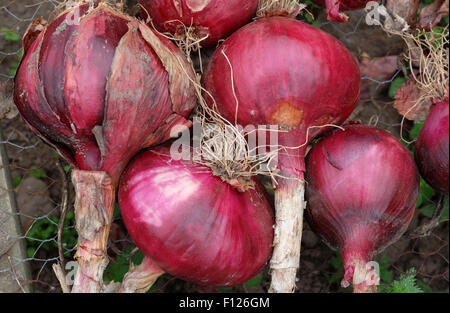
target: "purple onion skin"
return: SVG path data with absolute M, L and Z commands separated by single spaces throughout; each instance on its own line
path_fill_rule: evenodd
M 449 99 L 436 104 L 432 109 L 426 120 L 416 143 L 415 152 L 415 158 L 420 172 L 423 178 L 436 190 L 445 195 L 449 195 Z
M 178 161 L 170 159 L 169 148 L 165 146 L 141 153 L 131 162 L 121 179 L 119 195 L 119 201 L 123 219 L 130 235 L 141 251 L 166 272 L 185 280 L 208 286 L 232 286 L 243 283 L 258 273 L 266 263 L 272 251 L 273 229 L 273 214 L 263 187 L 255 180 L 255 190 L 240 192 L 211 173 L 209 168 L 194 164 L 190 161 Z
M 355 263 L 361 262 L 368 263 L 373 255 L 396 241 L 406 230 L 412 218 L 419 193 L 419 174 L 412 157 L 396 138 L 386 131 L 361 125 L 347 125 L 344 131 L 335 131 L 315 145 L 307 156 L 306 180 L 307 218 L 314 231 L 331 247 L 342 252 L 346 274 L 345 280 L 351 282 Z

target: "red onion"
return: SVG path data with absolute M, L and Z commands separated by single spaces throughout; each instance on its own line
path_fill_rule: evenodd
M 251 18 L 255 16 L 258 4 L 258 0 L 248 0 L 244 1 L 240 0 L 139 0 L 140 4 L 144 7 L 150 16 L 155 27 L 162 32 L 168 32 L 174 35 L 185 35 L 185 30 L 184 26 L 193 26 L 195 29 L 194 36 L 199 39 L 209 36 L 200 43 L 204 46 L 211 46 L 216 44 L 220 39 L 224 39 L 234 31 L 247 23 Z
M 367 3 L 372 0 L 311 0 L 319 5 L 326 6 L 328 15 L 328 19 L 335 22 L 346 22 L 349 18 L 344 14 L 339 11 L 344 11 L 361 9 L 366 7 Z
M 419 193 L 419 175 L 412 156 L 395 137 L 383 130 L 360 125 L 350 125 L 345 127 L 345 131 L 335 131 L 315 145 L 308 154 L 306 176 L 307 217 L 312 229 L 331 247 L 342 252 L 345 270 L 345 276 L 340 285 L 347 288 L 353 279 L 355 293 L 373 291 L 377 288 L 366 279 L 367 264 L 374 254 L 382 250 L 397 240 L 406 230 L 412 218 Z
M 169 41 L 155 33 L 143 24 L 104 5 L 87 13 L 88 5 L 79 6 L 81 17 L 79 25 L 70 24 L 68 14 L 74 10 L 62 14 L 43 31 L 26 52 L 15 79 L 15 102 L 25 120 L 36 133 L 63 154 L 72 165 L 84 170 L 102 170 L 108 172 L 116 182 L 123 168 L 131 157 L 142 147 L 157 144 L 169 138 L 170 126 L 187 123 L 186 119 L 195 104 L 195 92 L 185 74 L 172 71 L 169 64 L 179 61 L 185 66 L 186 72 L 193 77 L 193 72 L 179 50 Z
M 415 158 L 422 176 L 432 187 L 441 193 L 447 195 L 449 194 L 449 99 L 438 103 L 433 107 L 426 120 L 417 141 L 415 149 Z
M 258 20 L 240 29 L 227 39 L 213 55 L 203 76 L 203 84 L 217 103 L 217 108 L 224 117 L 243 126 L 250 125 L 278 125 L 283 132 L 279 132 L 278 141 L 280 145 L 287 148 L 278 155 L 278 167 L 285 179 L 280 179 L 276 191 L 276 207 L 277 227 L 272 260 L 272 282 L 271 291 L 291 292 L 295 285 L 295 276 L 299 261 L 302 220 L 304 204 L 303 195 L 304 157 L 308 142 L 325 130 L 322 126 L 329 124 L 341 124 L 351 114 L 358 102 L 360 87 L 360 76 L 357 64 L 347 49 L 335 39 L 319 29 L 293 19 L 280 17 L 271 17 Z M 211 98 L 208 93 L 204 98 L 211 103 Z
M 14 100 L 22 116 L 32 130 L 61 154 L 77 169 L 71 173 L 77 193 L 75 205 L 79 238 L 77 256 L 80 265 L 73 291 L 101 291 L 103 269 L 107 262 L 105 255 L 107 236 L 114 206 L 115 188 L 121 173 L 128 162 L 141 148 L 158 144 L 170 138 L 171 128 L 176 125 L 189 125 L 187 118 L 196 103 L 195 90 L 191 82 L 195 75 L 188 61 L 175 45 L 137 20 L 114 10 L 105 4 L 89 9 L 89 5 L 83 4 L 65 11 L 43 30 L 30 45 L 25 45 L 25 54 L 15 78 Z
M 240 192 L 214 175 L 208 167 L 195 164 L 187 160 L 175 160 L 170 157 L 170 146 L 164 146 L 139 154 L 128 166 L 121 179 L 119 194 L 119 202 L 124 222 L 131 237 L 137 245 L 155 264 L 174 276 L 203 285 L 218 286 L 232 286 L 245 282 L 260 271 L 270 256 L 273 237 L 273 214 L 264 189 L 255 179 L 254 188 L 244 192 Z

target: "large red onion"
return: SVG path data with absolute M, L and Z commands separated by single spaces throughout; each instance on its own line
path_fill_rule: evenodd
M 285 179 L 280 179 L 276 191 L 276 207 L 277 227 L 272 260 L 272 282 L 271 291 L 292 292 L 295 285 L 295 277 L 299 262 L 302 221 L 304 204 L 303 195 L 304 157 L 308 142 L 325 130 L 325 124 L 341 124 L 351 114 L 358 102 L 360 87 L 360 76 L 357 64 L 347 49 L 335 39 L 323 31 L 294 19 L 279 17 L 271 17 L 258 20 L 240 29 L 227 39 L 214 53 L 203 77 L 203 84 L 215 100 L 220 113 L 231 122 L 236 122 L 244 127 L 248 125 L 278 125 L 282 132 L 277 135 L 280 146 L 290 147 L 278 154 L 278 167 Z M 210 95 L 205 93 L 206 101 L 212 102 Z
M 121 179 L 119 194 L 119 202 L 123 219 L 129 233 L 141 251 L 166 272 L 183 279 L 203 285 L 216 286 L 233 286 L 244 282 L 259 272 L 267 261 L 272 250 L 273 230 L 273 214 L 264 189 L 258 181 L 254 180 L 255 188 L 244 192 L 239 191 L 218 177 L 213 175 L 211 169 L 202 165 L 197 165 L 188 160 L 175 160 L 171 158 L 169 145 L 140 153 L 128 166 Z M 151 270 L 161 273 L 158 267 L 150 266 Z
M 417 141 L 415 149 L 415 158 L 422 176 L 432 187 L 441 193 L 447 195 L 449 194 L 449 101 L 445 100 L 434 105 L 425 122 Z
M 131 157 L 142 147 L 157 144 L 168 139 L 171 127 L 177 124 L 187 124 L 186 120 L 196 101 L 195 92 L 189 80 L 188 74 L 193 78 L 194 74 L 188 62 L 177 48 L 169 41 L 141 23 L 104 5 L 87 12 L 89 5 L 83 5 L 62 14 L 43 31 L 27 50 L 16 75 L 14 95 L 15 102 L 24 119 L 38 135 L 61 152 L 72 165 L 83 170 L 102 170 L 108 172 L 116 182 L 123 168 Z M 81 17 L 78 25 L 70 22 L 69 15 L 79 8 Z M 180 65 L 184 66 L 185 72 L 180 71 Z
M 319 5 L 326 6 L 328 15 L 328 19 L 335 22 L 346 22 L 349 18 L 344 14 L 339 11 L 344 11 L 361 9 L 366 7 L 367 3 L 372 0 L 311 0 Z
M 374 291 L 376 280 L 372 282 L 366 280 L 367 264 L 375 254 L 399 239 L 406 230 L 412 218 L 419 193 L 419 175 L 412 156 L 395 137 L 383 130 L 360 125 L 350 125 L 345 127 L 345 131 L 336 131 L 323 139 L 312 148 L 307 157 L 306 179 L 307 183 L 306 196 L 308 204 L 307 217 L 312 229 L 331 247 L 342 252 L 345 270 L 345 276 L 340 285 L 347 288 L 353 280 L 355 292 Z
M 258 0 L 248 0 L 244 1 L 240 0 L 139 0 L 150 16 L 155 27 L 162 32 L 168 32 L 174 35 L 185 35 L 185 26 L 192 26 L 195 30 L 193 35 L 198 39 L 209 36 L 200 43 L 204 46 L 211 46 L 216 44 L 220 39 L 224 39 L 234 31 L 244 25 L 255 16 L 258 4 Z
M 102 273 L 107 263 L 106 247 L 110 224 L 114 207 L 115 189 L 121 173 L 128 162 L 141 148 L 158 144 L 170 138 L 172 126 L 191 124 L 187 119 L 196 102 L 195 90 L 191 82 L 195 75 L 187 59 L 175 45 L 137 20 L 114 10 L 104 3 L 95 8 L 82 4 L 65 11 L 43 30 L 33 42 L 30 38 L 36 34 L 30 30 L 24 41 L 25 54 L 15 78 L 14 100 L 22 116 L 32 130 L 61 154 L 77 169 L 71 173 L 76 189 L 76 213 L 78 236 L 78 248 L 76 256 L 79 266 L 73 292 L 99 292 L 103 285 Z

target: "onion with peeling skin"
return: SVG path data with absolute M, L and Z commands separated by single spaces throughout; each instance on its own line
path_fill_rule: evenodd
M 114 205 L 115 189 L 122 171 L 130 159 L 142 148 L 158 144 L 170 138 L 171 127 L 178 125 L 192 125 L 187 119 L 196 102 L 195 88 L 191 83 L 195 76 L 194 72 L 187 59 L 175 45 L 149 28 L 145 24 L 102 3 L 95 8 L 82 4 L 65 11 L 51 23 L 32 41 L 25 37 L 24 56 L 15 78 L 14 101 L 23 118 L 33 131 L 62 155 L 75 169 L 72 173 L 76 191 L 76 214 L 79 237 L 77 255 L 79 266 L 73 292 L 99 292 L 103 287 L 102 272 L 107 263 L 106 246 Z
M 348 18 L 345 14 L 340 12 L 341 11 L 356 10 L 365 8 L 368 2 L 372 0 L 311 0 L 315 3 L 322 6 L 326 6 L 327 11 L 328 15 L 328 20 L 336 22 L 347 22 Z
M 434 105 L 429 114 L 423 126 L 415 146 L 415 158 L 422 176 L 434 189 L 445 195 L 449 195 L 449 100 L 444 100 Z
M 69 15 L 75 8 L 62 14 L 44 30 L 27 50 L 15 78 L 14 100 L 24 119 L 37 134 L 61 153 L 74 167 L 84 170 L 100 170 L 108 172 L 116 182 L 129 159 L 140 149 L 146 146 L 158 144 L 169 138 L 171 127 L 178 124 L 191 124 L 186 120 L 195 104 L 195 92 L 189 80 L 195 76 L 187 60 L 171 42 L 141 23 L 104 5 L 88 12 L 88 4 L 78 7 L 81 16 L 79 24 L 70 23 Z
M 345 271 L 345 275 L 341 283 L 342 287 L 347 287 L 353 282 L 354 292 L 375 292 L 377 281 L 369 269 L 372 256 L 396 241 L 406 230 L 413 216 L 419 193 L 419 174 L 411 154 L 395 137 L 383 130 L 360 125 L 347 125 L 344 131 L 335 131 L 323 139 L 312 148 L 306 159 L 306 180 L 307 218 L 313 230 L 332 248 L 338 250 L 342 253 Z
M 272 250 L 273 230 L 273 214 L 264 189 L 258 181 L 254 180 L 254 189 L 249 189 L 245 192 L 239 191 L 213 174 L 211 169 L 205 166 L 195 164 L 188 160 L 175 160 L 170 157 L 170 145 L 160 147 L 140 153 L 128 166 L 121 179 L 119 194 L 119 202 L 123 219 L 131 238 L 147 257 L 145 263 L 136 270 L 142 274 L 131 273 L 125 280 L 125 286 L 132 280 L 147 280 L 149 289 L 156 277 L 163 273 L 161 269 L 182 279 L 209 286 L 232 286 L 243 283 L 258 273 L 266 263 Z M 130 289 L 121 287 L 125 291 Z
M 275 191 L 276 219 L 277 223 L 274 244 L 274 253 L 271 261 L 272 275 L 271 292 L 292 292 L 295 287 L 295 278 L 300 256 L 300 247 L 304 202 L 304 159 L 308 142 L 325 130 L 324 125 L 343 123 L 358 104 L 360 85 L 360 73 L 356 62 L 348 50 L 337 40 L 321 30 L 291 18 L 271 17 L 258 20 L 242 28 L 229 37 L 214 53 L 203 75 L 203 85 L 208 92 L 204 98 L 212 105 L 214 97 L 219 113 L 229 121 L 243 126 L 252 125 L 277 125 L 282 131 L 278 133 L 278 144 L 287 148 L 279 152 L 278 163 L 281 177 Z
M 146 12 L 150 15 L 153 24 L 160 32 L 170 32 L 172 35 L 184 37 L 186 31 L 184 26 L 193 26 L 194 32 L 189 36 L 193 36 L 197 39 L 208 37 L 200 42 L 202 46 L 214 46 L 220 39 L 224 39 L 234 31 L 247 23 L 255 16 L 258 4 L 258 0 L 156 0 L 139 0 L 140 4 L 144 7 Z M 147 18 L 146 13 L 142 11 L 142 17 Z

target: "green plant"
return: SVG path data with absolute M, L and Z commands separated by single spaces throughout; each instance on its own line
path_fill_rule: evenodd
M 36 167 L 37 166 L 32 166 L 29 172 L 30 175 L 38 179 L 41 179 L 47 177 L 46 171 L 44 169 Z
M 57 235 L 59 218 L 47 217 L 45 218 L 36 220 L 26 234 L 27 254 L 29 258 L 33 258 L 38 250 L 42 248 L 47 251 L 51 248 L 58 248 L 57 239 Z M 62 235 L 62 242 L 64 255 L 68 257 L 71 256 L 71 251 L 75 246 L 77 242 L 77 233 L 75 227 L 75 219 L 73 211 L 68 211 L 66 217 L 64 224 L 64 229 Z
M 129 248 L 124 250 L 122 255 L 117 255 L 116 258 L 109 263 L 104 273 L 104 282 L 112 282 L 110 281 L 118 282 L 122 282 L 125 275 L 128 271 L 130 266 L 130 262 L 137 266 L 137 265 L 141 264 L 144 257 L 144 254 L 140 251 L 128 258 L 124 256 L 130 254 L 133 248 Z
M 303 16 L 309 24 L 315 27 L 320 28 L 321 24 L 309 11 L 306 11 Z M 308 0 L 306 1 L 302 1 L 310 8 L 321 8 L 318 5 Z
M 19 35 L 14 31 L 6 27 L 1 27 L 0 29 L 0 33 L 2 34 L 5 39 L 5 40 L 12 41 L 19 41 L 20 39 Z
M 395 96 L 396 91 L 408 80 L 404 77 L 397 77 L 391 82 L 390 87 L 388 93 L 389 97 L 393 98 L 394 100 Z
M 229 292 L 234 290 L 234 288 L 239 288 L 243 286 L 248 287 L 254 287 L 259 286 L 262 284 L 263 274 L 262 272 L 256 276 L 250 279 L 246 282 L 243 284 L 233 287 L 222 287 L 217 289 L 221 292 Z
M 384 285 L 379 286 L 379 293 L 424 293 L 424 291 L 417 283 L 416 275 L 417 275 L 415 268 L 412 268 L 402 275 L 401 273 L 399 280 L 394 281 L 392 284 Z
M 4 38 L 6 40 L 15 42 L 20 40 L 20 38 L 18 34 L 10 29 L 6 27 L 1 27 L 0 29 L 0 33 Z M 11 66 L 9 72 L 9 76 L 15 76 L 16 73 L 23 55 L 23 49 L 20 49 L 15 60 L 11 62 Z

